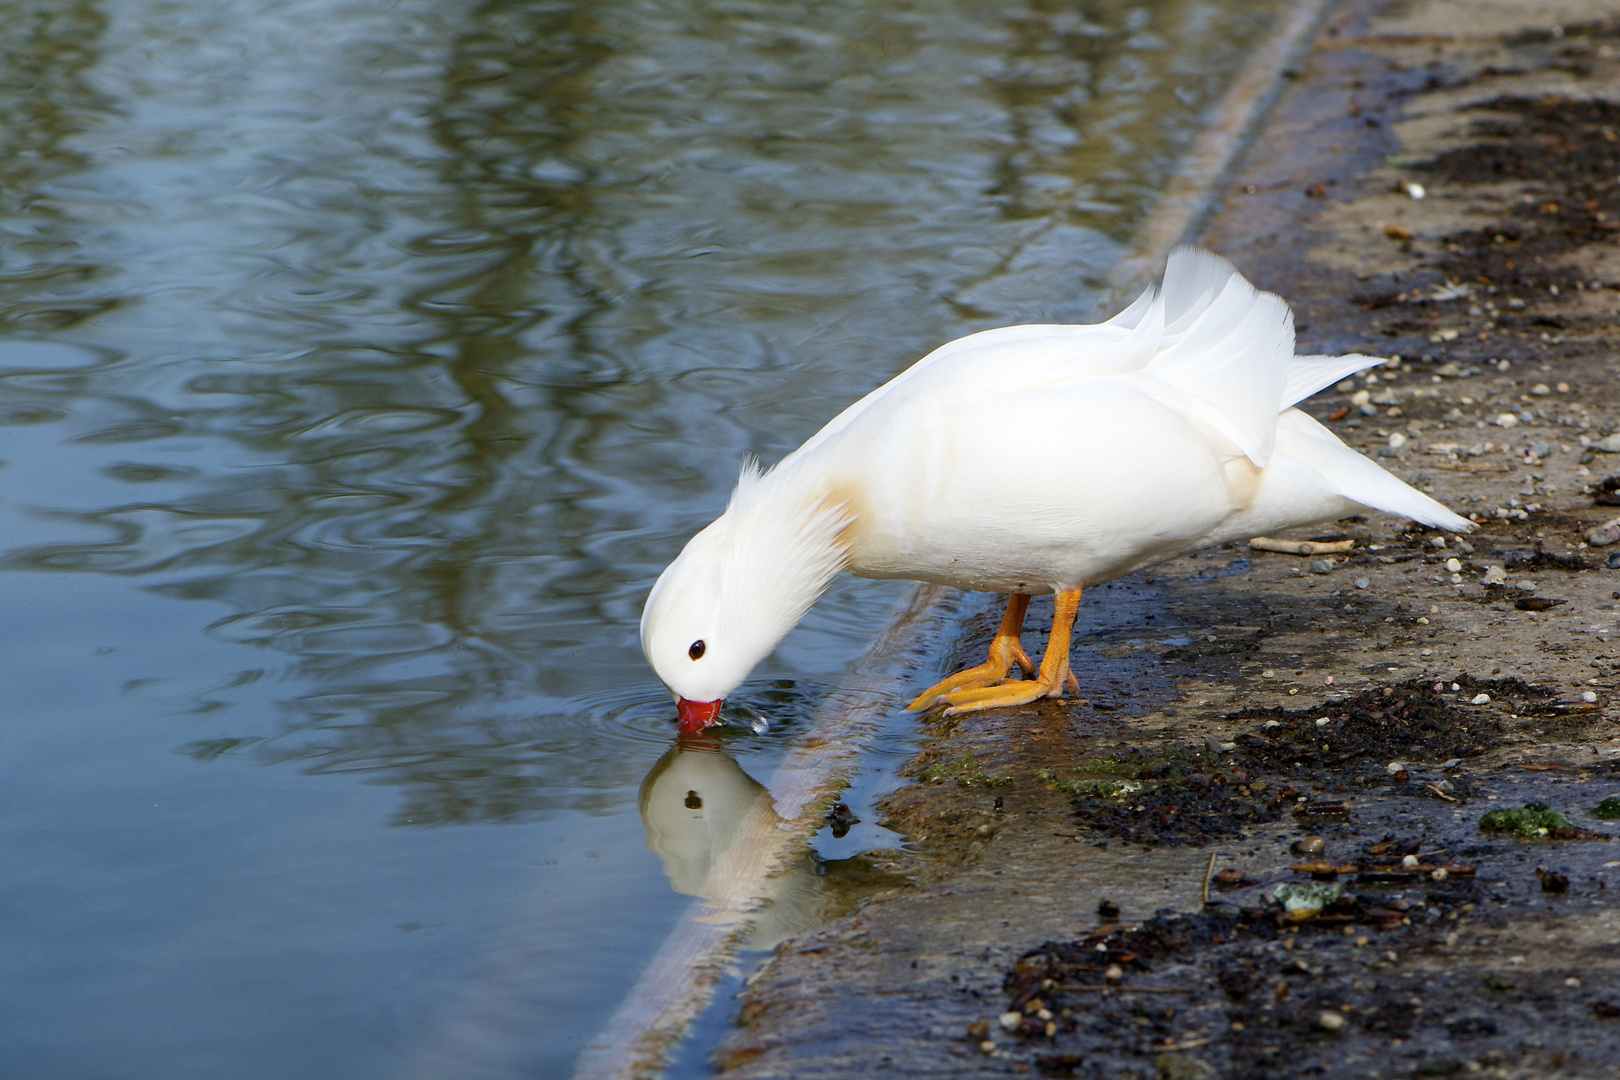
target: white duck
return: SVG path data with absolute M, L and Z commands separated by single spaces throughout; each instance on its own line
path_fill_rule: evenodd
M 1025 325 L 980 332 L 947 344 L 845 410 L 768 472 L 747 462 L 724 514 L 692 538 L 652 587 L 641 621 L 642 646 L 654 669 L 679 700 L 680 730 L 691 732 L 716 722 L 721 702 L 799 621 L 840 570 L 871 578 L 904 578 L 1011 595 L 1005 617 L 984 663 L 925 690 L 909 707 L 921 710 L 942 699 L 954 713 L 1021 704 L 1078 687 L 1069 667 L 1070 636 L 1082 590 L 1200 548 L 1377 509 L 1461 533 L 1473 524 L 1384 471 L 1293 405 L 1316 391 L 1380 360 L 1371 356 L 1295 356 L 1292 314 L 1281 297 L 1256 290 L 1225 259 L 1185 246 L 1171 252 L 1161 292 L 1151 289 L 1112 320 L 1095 325 Z M 1056 592 L 1054 625 L 1038 672 L 1018 643 L 1030 595 Z M 1008 679 L 1015 663 L 1034 679 Z

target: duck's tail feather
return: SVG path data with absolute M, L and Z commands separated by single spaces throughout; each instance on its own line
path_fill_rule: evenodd
M 1344 444 L 1332 432 L 1299 409 L 1285 411 L 1278 419 L 1279 439 L 1289 455 L 1308 465 L 1321 476 L 1331 490 L 1360 505 L 1409 518 L 1427 525 L 1461 533 L 1474 531 L 1474 523 L 1456 514 L 1434 499 L 1414 489 L 1389 472 Z
M 1158 294 L 1157 289 L 1150 284 L 1135 301 L 1103 324 L 1119 326 L 1128 329 L 1135 329 L 1141 324 L 1144 316 L 1153 304 Z
M 1364 369 L 1384 362 L 1382 358 L 1355 354 L 1348 354 L 1343 356 L 1297 355 L 1292 358 L 1283 387 L 1279 411 L 1288 409 L 1319 390 Z
M 1277 409 L 1293 355 L 1293 317 L 1282 298 L 1257 290 L 1225 260 L 1194 248 L 1180 247 L 1171 253 L 1162 294 L 1166 324 L 1161 348 L 1146 369 L 1189 397 L 1185 411 L 1224 434 L 1258 467 L 1265 467 L 1274 445 Z
M 1165 305 L 1166 334 L 1177 333 L 1187 328 L 1220 296 L 1233 277 L 1243 280 L 1234 266 L 1227 260 L 1208 251 L 1188 245 L 1173 248 L 1168 257 L 1161 294 Z

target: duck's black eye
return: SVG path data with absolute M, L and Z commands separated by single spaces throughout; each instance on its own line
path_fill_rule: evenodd
M 695 790 L 689 790 L 684 800 L 684 807 L 695 810 L 703 808 L 703 800 Z
M 704 640 L 696 640 L 689 648 L 688 652 L 691 659 L 695 661 L 699 659 L 704 655 L 706 648 Z

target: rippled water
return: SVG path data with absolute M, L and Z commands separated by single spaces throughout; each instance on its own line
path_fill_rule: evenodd
M 634 628 L 647 585 L 689 534 L 718 512 L 743 454 L 779 458 L 843 406 L 943 340 L 1004 322 L 1092 318 L 1104 276 L 1230 74 L 1266 29 L 1274 0 L 955 2 L 311 0 L 0 0 L 0 684 L 8 691 L 0 761 L 0 1051 L 6 1075 L 46 1078 L 562 1076 L 685 905 L 647 845 L 636 792 L 672 742 L 670 701 L 641 661 Z M 820 694 L 837 683 L 901 594 L 900 587 L 841 582 L 741 696 L 774 727 L 727 737 L 730 754 L 761 778 Z

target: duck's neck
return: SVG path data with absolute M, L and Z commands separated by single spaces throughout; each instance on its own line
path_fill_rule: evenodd
M 848 562 L 848 546 L 843 535 L 850 521 L 847 510 L 803 469 L 791 467 L 762 473 L 752 462 L 744 468 L 725 515 L 727 526 L 721 578 L 721 591 L 726 609 L 741 625 L 736 629 L 753 639 L 774 644 L 792 628 Z

